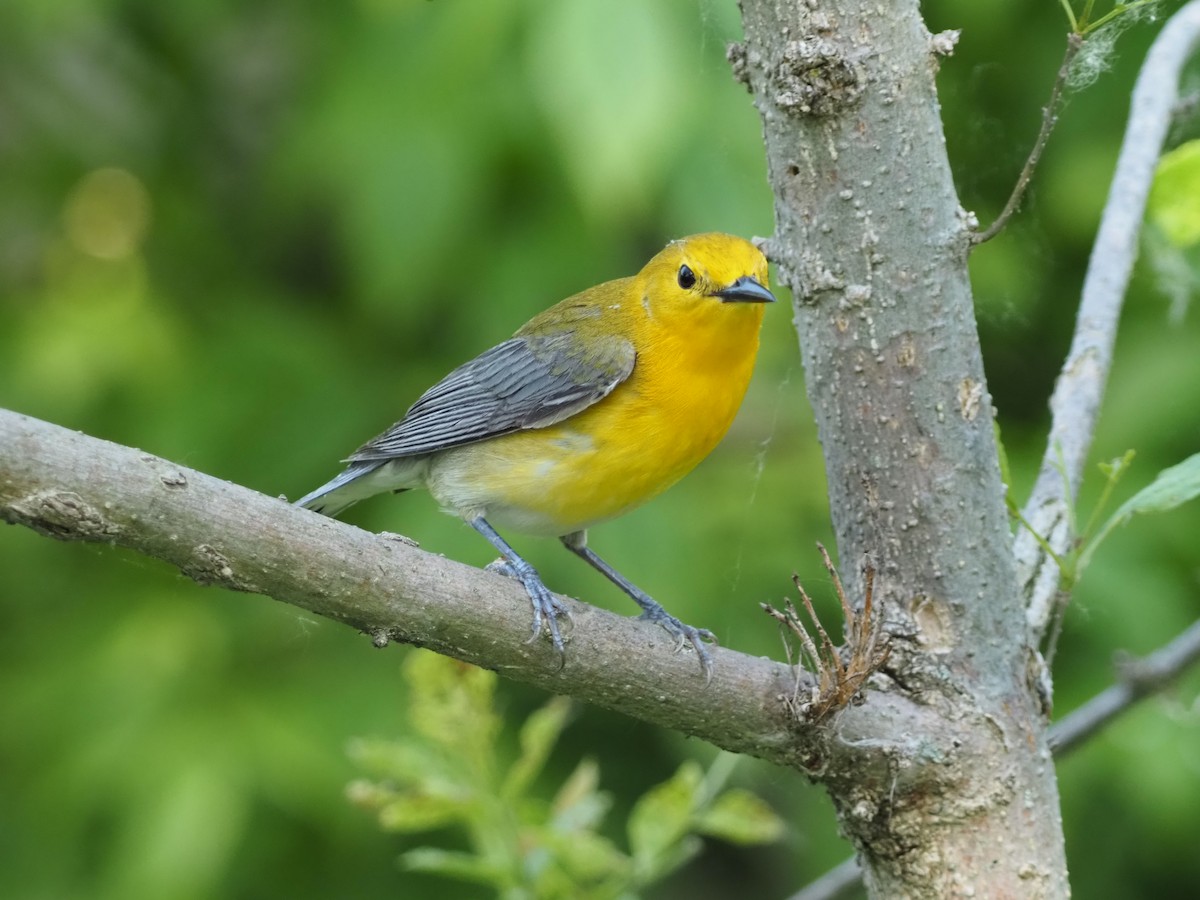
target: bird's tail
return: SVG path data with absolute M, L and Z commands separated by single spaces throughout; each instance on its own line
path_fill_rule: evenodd
M 383 465 L 383 461 L 356 462 L 333 479 L 296 501 L 294 505 L 302 507 L 327 516 L 335 516 L 355 503 L 379 492 L 380 488 L 375 485 L 369 486 L 359 480 L 373 473 Z

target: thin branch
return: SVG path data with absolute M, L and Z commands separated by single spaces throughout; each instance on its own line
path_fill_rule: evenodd
M 1123 661 L 1118 668 L 1119 681 L 1050 727 L 1048 733 L 1049 746 L 1056 759 L 1061 758 L 1077 748 L 1137 702 L 1168 688 L 1191 666 L 1200 661 L 1200 619 L 1169 643 L 1140 659 Z M 861 882 L 862 870 L 856 857 L 850 857 L 793 895 L 788 900 L 838 900 L 849 896 Z
M 863 873 L 856 857 L 850 857 L 788 898 L 788 900 L 839 900 L 852 896 L 861 885 Z
M 1138 248 L 1138 239 L 1148 192 L 1178 96 L 1180 72 L 1200 40 L 1200 0 L 1192 0 L 1168 21 L 1150 49 L 1135 86 L 1124 141 L 1086 276 L 1073 342 L 1050 402 L 1052 422 L 1040 472 L 1022 515 L 1059 556 L 1066 552 L 1073 538 L 1067 519 L 1069 502 L 1077 493 L 1095 428 L 1110 366 L 1114 340 L 1124 296 Z M 1027 607 L 1027 618 L 1033 639 L 1040 640 L 1051 617 L 1059 576 L 1057 566 L 1035 539 L 1023 531 L 1017 535 L 1014 548 Z
M 1018 209 L 1058 119 L 1058 113 L 1062 105 L 1065 86 L 1069 76 L 1072 63 L 1083 45 L 1084 37 L 1072 31 L 1067 37 L 1067 46 L 1048 101 L 1044 108 L 1041 128 L 1012 192 L 1003 210 L 987 229 L 972 234 L 970 238 L 972 244 L 981 244 L 996 236 L 1005 226 Z
M 1121 662 L 1118 666 L 1118 682 L 1099 694 L 1052 726 L 1049 731 L 1050 748 L 1056 757 L 1061 757 L 1077 747 L 1135 703 L 1168 687 L 1200 658 L 1200 619 L 1168 644 L 1143 658 Z
M 810 675 L 816 682 L 804 700 L 799 680 L 790 702 L 793 713 L 799 718 L 815 723 L 861 699 L 867 680 L 885 664 L 891 651 L 882 631 L 883 618 L 873 614 L 874 568 L 868 565 L 864 569 L 864 593 L 861 612 L 857 612 L 847 596 L 840 577 L 825 547 L 819 541 L 817 546 L 834 585 L 841 606 L 847 645 L 839 650 L 828 635 L 798 575 L 793 574 L 793 581 L 809 619 L 819 638 L 819 644 L 814 640 L 792 601 L 788 600 L 782 612 L 767 604 L 761 604 L 762 609 L 799 640 L 801 649 L 798 655 L 797 679 Z M 789 660 L 792 655 L 789 646 L 787 653 Z M 803 666 L 807 657 L 807 671 Z
M 53 538 L 120 545 L 173 564 L 199 583 L 266 595 L 351 626 L 371 636 L 377 647 L 392 642 L 415 644 L 500 672 L 506 676 L 692 734 L 727 749 L 794 766 L 797 740 L 808 727 L 790 717 L 785 702 L 793 687 L 793 672 L 780 663 L 714 647 L 715 674 L 707 685 L 691 653 L 674 653 L 669 635 L 655 626 L 564 598 L 574 618 L 564 661 L 547 642 L 528 643 L 530 608 L 522 587 L 513 580 L 441 558 L 400 540 L 379 536 L 148 454 L 0 409 L 0 521 L 23 525 Z

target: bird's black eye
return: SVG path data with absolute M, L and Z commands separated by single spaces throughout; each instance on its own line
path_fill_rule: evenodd
M 696 282 L 696 276 L 687 265 L 682 265 L 679 270 L 678 277 L 678 283 L 680 287 L 686 290 L 692 288 Z

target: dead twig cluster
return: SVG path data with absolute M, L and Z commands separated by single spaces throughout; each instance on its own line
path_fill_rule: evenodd
M 873 602 L 874 569 L 869 564 L 864 567 L 864 595 L 861 609 L 856 611 L 847 596 L 837 571 L 824 546 L 818 543 L 825 567 L 831 576 L 841 605 L 845 626 L 846 645 L 840 648 L 835 645 L 822 625 L 797 574 L 792 577 L 804 608 L 817 636 L 816 641 L 805 625 L 792 601 L 788 600 L 783 612 L 763 603 L 763 610 L 797 638 L 800 646 L 798 660 L 793 661 L 791 644 L 785 638 L 785 647 L 790 663 L 815 676 L 816 681 L 805 698 L 803 685 L 799 677 L 793 705 L 796 716 L 814 722 L 857 701 L 868 678 L 886 662 L 890 651 L 882 632 L 883 618 L 875 614 Z

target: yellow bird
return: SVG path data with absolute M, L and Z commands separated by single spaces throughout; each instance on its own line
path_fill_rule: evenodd
M 691 644 L 708 676 L 712 661 L 704 642 L 716 640 L 711 632 L 684 624 L 599 557 L 586 543 L 587 528 L 626 513 L 671 486 L 701 461 L 726 433 L 741 403 L 753 370 L 765 303 L 771 302 L 765 256 L 747 240 L 725 234 L 707 233 L 674 241 L 652 258 L 636 276 L 605 282 L 566 299 L 530 320 L 514 336 L 459 367 L 423 394 L 398 423 L 351 454 L 346 471 L 298 501 L 297 505 L 331 516 L 374 494 L 426 487 L 445 510 L 462 517 L 504 556 L 503 571 L 521 581 L 533 603 L 533 640 L 546 628 L 560 655 L 564 648 L 557 618 L 567 610 L 546 588 L 535 570 L 492 527 L 556 538 L 626 592 L 643 609 L 642 618 L 666 628 L 680 647 Z

